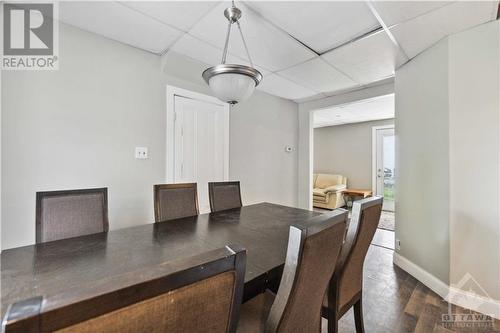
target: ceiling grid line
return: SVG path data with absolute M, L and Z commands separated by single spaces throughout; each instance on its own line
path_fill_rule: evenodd
M 285 30 L 277 25 L 272 21 L 268 19 L 261 13 L 260 13 L 250 6 L 247 1 L 241 1 L 241 3 L 261 19 L 269 24 L 286 36 L 291 40 L 295 42 L 296 44 L 310 52 L 312 52 L 315 56 L 319 56 L 320 54 L 312 48 L 305 43 L 301 41 Z
M 439 10 L 445 7 L 453 4 L 457 2 L 458 1 L 446 1 L 442 6 L 436 7 L 423 12 L 417 15 L 411 17 L 407 19 L 402 20 L 389 26 L 388 27 L 389 30 L 398 25 L 403 24 L 408 22 L 426 15 L 431 13 L 437 10 Z M 372 0 L 364 0 L 367 1 L 374 1 Z
M 196 24 L 198 22 L 194 22 L 196 23 L 191 24 L 187 30 L 180 36 L 163 50 L 160 55 L 164 55 L 181 39 L 187 35 L 189 35 L 189 32 Z M 200 16 L 200 19 L 204 17 L 210 13 L 221 1 L 217 1 L 219 2 L 215 2 L 213 6 L 211 6 L 207 11 L 206 9 L 205 13 Z M 222 51 L 221 49 L 221 53 L 222 55 Z M 190 35 L 192 38 L 193 36 Z
M 180 28 L 167 23 L 159 19 L 130 6 L 126 5 L 126 3 L 122 1 L 113 1 L 113 2 L 122 6 L 141 15 L 153 20 L 170 28 L 176 30 L 181 33 L 185 33 L 187 32 Z
M 405 61 L 407 61 L 410 59 L 404 50 L 400 45 L 387 26 L 376 9 L 374 7 L 370 1 L 371 0 L 366 0 L 365 2 L 369 8 L 371 12 L 375 17 L 382 27 L 390 39 L 396 46 L 404 56 L 406 58 Z

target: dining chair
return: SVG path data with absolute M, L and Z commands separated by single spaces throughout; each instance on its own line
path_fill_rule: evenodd
M 358 333 L 364 332 L 363 314 L 362 305 L 363 266 L 366 255 L 379 223 L 383 201 L 383 197 L 372 197 L 353 202 L 352 215 L 346 237 L 337 266 L 330 282 L 329 287 L 323 305 L 322 314 L 328 321 L 328 333 L 338 333 L 338 320 L 352 307 L 354 307 L 354 312 L 356 331 Z
M 54 191 L 36 192 L 36 242 L 40 243 L 62 239 L 103 232 L 107 232 L 109 227 L 108 217 L 107 188 L 95 188 L 91 189 L 85 189 Z
M 240 181 L 232 181 L 230 182 L 208 182 L 209 192 L 209 198 L 211 211 L 215 212 L 229 209 L 242 207 L 241 193 L 240 188 Z
M 178 184 L 164 184 L 154 185 L 154 204 L 155 222 L 167 221 L 179 218 L 194 216 L 199 214 L 197 191 L 197 183 L 180 183 Z
M 107 283 L 98 280 L 94 289 L 89 289 L 83 294 L 76 292 L 69 296 L 65 305 L 56 307 L 51 303 L 51 298 L 40 296 L 15 303 L 8 308 L 2 324 L 5 333 L 49 332 L 70 333 L 97 332 L 142 333 L 158 333 L 162 332 L 177 333 L 195 332 L 218 333 L 224 332 L 231 333 L 236 331 L 243 290 L 246 260 L 246 250 L 236 245 L 231 245 L 223 248 L 192 257 L 172 262 L 167 265 L 161 264 L 139 274 L 118 276 Z
M 238 328 L 238 332 L 321 332 L 321 311 L 323 299 L 334 269 L 344 239 L 348 213 L 345 209 L 339 209 L 314 218 L 306 226 L 290 226 L 288 245 L 285 264 L 279 288 L 275 297 L 271 292 L 267 291 L 243 304 Z

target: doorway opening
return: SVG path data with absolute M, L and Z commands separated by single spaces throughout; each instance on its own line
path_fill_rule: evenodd
M 383 208 L 379 224 L 379 231 L 377 232 L 375 241 L 385 245 L 387 248 L 389 244 L 394 248 L 395 214 L 395 179 L 396 175 L 395 158 L 395 132 L 394 125 L 388 125 L 386 126 L 376 126 L 372 128 L 372 179 L 373 193 L 384 198 Z
M 372 244 L 394 249 L 394 240 L 395 220 L 394 216 L 395 204 L 395 178 L 396 174 L 395 161 L 394 111 L 394 93 L 313 111 L 312 119 L 313 125 L 312 155 L 313 183 L 312 201 L 314 210 L 321 212 L 341 207 L 351 209 L 353 201 L 372 195 L 384 196 L 383 210 L 378 229 Z M 344 192 L 332 193 L 331 189 L 335 189 L 343 187 Z

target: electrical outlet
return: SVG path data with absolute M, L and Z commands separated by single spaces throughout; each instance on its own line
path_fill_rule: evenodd
M 135 158 L 138 159 L 147 159 L 148 157 L 148 148 L 146 147 L 135 147 Z
M 401 243 L 399 239 L 396 239 L 395 244 L 396 242 L 395 246 L 397 250 L 401 250 Z

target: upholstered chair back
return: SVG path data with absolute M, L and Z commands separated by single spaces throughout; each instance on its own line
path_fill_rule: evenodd
M 155 222 L 166 221 L 186 217 L 198 215 L 197 183 L 183 183 L 181 184 L 164 184 L 154 185 L 154 202 Z
M 347 178 L 341 175 L 325 174 L 317 174 L 316 180 L 314 183 L 314 187 L 317 188 L 325 188 L 336 185 L 347 185 Z
M 242 207 L 242 204 L 240 186 L 240 181 L 233 181 L 231 182 L 209 182 L 209 198 L 211 210 L 213 212 Z
M 95 189 L 85 189 L 41 192 L 36 192 L 36 242 L 39 243 L 103 232 L 108 231 L 107 188 L 97 188 Z
M 322 215 L 313 219 L 307 228 L 298 226 L 290 228 L 289 239 L 285 266 L 278 292 L 271 309 L 266 326 L 266 332 L 320 332 L 321 326 L 321 310 L 322 302 L 336 263 L 344 239 L 347 220 L 347 211 L 341 209 Z
M 114 279 L 112 289 L 110 284 L 91 294 L 80 294 L 76 291 L 71 296 L 67 305 L 55 308 L 50 299 L 40 296 L 13 304 L 8 309 L 2 324 L 3 332 L 8 333 L 44 332 L 71 333 L 98 332 L 141 333 L 183 333 L 187 332 L 232 333 L 236 331 L 243 291 L 246 256 L 245 250 L 237 246 L 227 247 L 177 261 L 168 265 L 162 264 L 139 274 L 121 276 Z
M 371 197 L 353 202 L 352 214 L 346 238 L 336 272 L 338 282 L 337 286 L 338 290 L 338 300 L 337 304 L 339 309 L 346 305 L 354 296 L 362 290 L 363 276 L 363 266 L 366 255 L 375 233 L 379 222 L 382 208 L 383 197 Z

